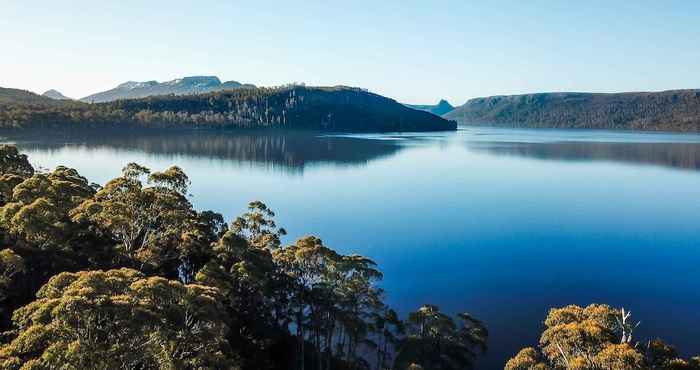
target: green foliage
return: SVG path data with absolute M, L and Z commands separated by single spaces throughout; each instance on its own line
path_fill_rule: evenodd
M 405 323 L 401 320 L 396 312 L 385 305 L 383 308 L 378 310 L 371 314 L 372 321 L 370 321 L 369 330 L 377 334 L 376 353 L 376 363 L 378 369 L 386 369 L 391 368 L 390 361 L 393 351 L 398 345 L 405 334 Z
M 200 285 L 187 285 L 157 277 L 147 277 L 134 270 L 120 269 L 116 270 L 58 274 L 37 292 L 37 300 L 15 312 L 13 320 L 17 326 L 17 333 L 10 343 L 0 348 L 0 369 L 119 369 L 236 369 L 234 357 L 224 338 L 228 330 L 218 299 L 218 289 Z
M 275 213 L 259 200 L 248 204 L 249 212 L 235 219 L 231 226 L 231 230 L 236 233 L 249 240 L 252 245 L 258 248 L 276 249 L 281 245 L 281 236 L 286 235 L 286 231 L 282 228 L 278 228 L 274 220 Z
M 5 145 L 0 145 L 0 206 L 2 206 L 11 199 L 14 187 L 30 176 L 34 175 L 34 169 L 28 160 L 27 156 L 19 153 L 15 146 Z
M 31 164 L 30 164 L 26 155 L 19 153 L 18 149 L 14 146 L 8 145 L 0 145 L 0 175 L 16 175 L 24 178 L 32 176 L 34 173 L 34 169 Z
M 481 322 L 466 313 L 458 314 L 459 324 L 452 318 L 441 312 L 438 307 L 431 305 L 425 305 L 408 315 L 409 335 L 399 346 L 399 350 L 394 367 L 396 369 L 404 369 L 411 366 L 411 364 L 418 365 L 425 369 L 440 370 L 465 369 L 472 367 L 477 351 L 485 351 L 488 336 L 488 332 Z
M 620 313 L 607 305 L 591 305 L 585 308 L 573 305 L 562 308 L 552 309 L 549 313 L 545 321 L 547 328 L 542 335 L 540 341 L 543 352 L 549 361 L 564 365 L 575 358 L 581 358 L 589 361 L 594 356 L 617 338 L 617 324 L 615 318 Z
M 222 303 L 229 313 L 231 332 L 228 339 L 231 344 L 245 353 L 244 364 L 249 368 L 272 368 L 275 359 L 267 358 L 266 354 L 275 345 L 283 339 L 286 328 L 278 323 L 286 318 L 287 293 L 286 281 L 279 275 L 269 250 L 253 247 L 249 241 L 228 229 L 213 246 L 214 257 L 197 273 L 196 280 L 200 283 L 217 287 L 222 294 Z M 283 362 L 287 359 L 276 359 Z
M 545 321 L 546 328 L 541 337 L 539 350 L 532 348 L 525 348 L 506 363 L 505 370 L 557 370 L 561 369 L 572 370 L 650 370 L 693 369 L 693 362 L 678 358 L 674 348 L 657 339 L 648 342 L 646 346 L 632 343 L 632 329 L 636 327 L 628 322 L 630 314 L 623 309 L 618 310 L 606 305 L 593 304 L 584 308 L 574 305 L 551 309 Z
M 155 172 L 132 162 L 124 168 L 121 176 L 110 181 L 93 196 L 71 211 L 71 217 L 74 222 L 92 225 L 101 233 L 116 241 L 118 251 L 129 261 L 130 265 L 143 271 L 157 271 L 174 278 L 181 272 L 183 281 L 189 282 L 198 268 L 197 264 L 207 252 L 203 250 L 210 241 L 202 230 L 198 227 L 201 220 L 186 197 L 189 180 L 182 170 L 177 167 L 172 167 L 163 172 Z M 146 176 L 149 187 L 141 181 Z
M 26 272 L 25 262 L 24 259 L 12 250 L 8 248 L 6 249 L 0 250 L 0 310 L 4 311 L 5 305 L 5 300 L 10 296 L 11 290 L 16 289 L 17 281 L 18 277 Z
M 519 351 L 517 355 L 509 360 L 506 364 L 505 367 L 506 370 L 545 370 L 549 369 L 548 365 L 544 363 L 541 354 L 535 349 L 531 347 L 527 347 Z
M 26 240 L 41 249 L 61 249 L 68 248 L 69 240 L 78 233 L 67 214 L 84 200 L 94 195 L 94 190 L 84 177 L 80 176 L 76 170 L 60 166 L 52 172 L 48 173 L 37 173 L 14 186 L 12 194 L 8 201 L 0 210 L 0 222 L 3 228 L 12 236 Z

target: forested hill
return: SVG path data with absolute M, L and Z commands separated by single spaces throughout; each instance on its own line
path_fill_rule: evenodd
M 475 124 L 511 127 L 557 128 L 627 129 L 677 131 L 700 131 L 700 90 L 673 90 L 660 92 L 640 92 L 607 94 L 591 93 L 546 93 L 506 96 L 497 96 L 473 99 L 444 116 L 463 125 Z
M 33 93 L 29 91 L 18 89 L 0 87 L 0 111 L 5 107 L 12 105 L 54 105 L 60 103 L 53 99 Z
M 63 128 L 67 126 L 95 128 L 107 127 L 174 128 L 278 128 L 354 132 L 423 131 L 455 130 L 457 124 L 429 113 L 408 108 L 391 99 L 356 88 L 344 87 L 321 87 L 287 86 L 274 88 L 243 88 L 198 95 L 171 95 L 93 104 L 70 101 L 50 100 L 50 103 L 34 102 L 30 104 L 23 101 L 0 103 L 0 128 Z

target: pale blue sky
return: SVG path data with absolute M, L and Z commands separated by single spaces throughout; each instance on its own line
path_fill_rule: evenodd
M 314 85 L 342 84 L 360 86 L 407 103 L 432 103 L 443 97 L 458 105 L 471 97 L 544 91 L 598 91 L 602 92 L 700 88 L 700 1 L 439 1 L 350 1 L 177 1 L 133 0 L 109 1 L 0 1 L 0 86 L 22 88 L 40 93 L 53 87 L 74 98 L 113 87 L 126 80 L 167 80 L 188 75 L 217 75 L 224 80 L 234 79 L 259 85 L 276 85 L 296 81 Z

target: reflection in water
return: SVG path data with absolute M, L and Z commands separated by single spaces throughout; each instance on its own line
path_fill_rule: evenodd
M 197 131 L 112 131 L 108 132 L 76 131 L 59 133 L 33 132 L 0 132 L 0 142 L 14 142 L 24 150 L 52 152 L 68 146 L 78 147 L 89 150 L 102 149 L 133 151 L 162 156 L 183 156 L 221 160 L 228 160 L 259 165 L 264 167 L 281 168 L 293 172 L 302 171 L 307 164 L 330 163 L 337 165 L 366 165 L 369 161 L 394 154 L 402 147 L 392 141 L 365 140 L 360 138 L 325 136 L 307 132 L 257 131 L 242 131 L 228 132 L 199 130 Z
M 451 144 L 464 145 L 471 151 L 496 155 L 506 155 L 548 160 L 585 161 L 606 161 L 630 164 L 649 164 L 682 169 L 700 170 L 700 142 L 689 136 L 682 137 L 657 134 L 651 139 L 640 133 L 595 132 L 559 131 L 507 131 L 485 128 L 480 131 L 459 131 L 455 133 L 443 133 L 355 135 L 323 135 L 319 133 L 294 131 L 209 131 L 205 130 L 139 131 L 93 131 L 85 130 L 62 132 L 30 131 L 0 131 L 0 142 L 14 142 L 24 150 L 52 153 L 67 147 L 91 150 L 129 151 L 164 157 L 184 156 L 194 158 L 232 161 L 296 173 L 301 173 L 306 166 L 312 164 L 332 164 L 338 166 L 363 166 L 373 160 L 392 155 L 405 148 L 427 145 L 447 146 Z M 589 140 L 588 135 L 599 140 L 607 137 L 608 141 Z
M 471 150 L 498 155 L 509 155 L 548 160 L 595 161 L 607 161 L 636 164 L 650 164 L 683 169 L 700 170 L 700 143 L 646 143 L 624 142 L 541 142 L 537 143 L 527 142 L 481 142 L 479 143 L 469 143 L 467 147 Z

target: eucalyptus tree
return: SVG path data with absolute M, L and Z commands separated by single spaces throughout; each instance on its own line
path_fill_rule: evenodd
M 544 354 L 550 362 L 556 363 L 565 366 L 572 361 L 584 361 L 592 365 L 594 356 L 609 344 L 621 341 L 621 335 L 618 337 L 616 317 L 619 313 L 608 305 L 593 305 L 584 308 L 572 305 L 550 311 L 545 321 L 546 329 L 541 336 L 540 343 Z
M 24 154 L 20 153 L 16 146 L 10 145 L 0 145 L 0 174 L 13 174 L 24 177 L 31 177 L 35 172 L 33 167 L 28 160 L 28 157 Z
M 299 240 L 292 245 L 273 250 L 273 258 L 281 272 L 291 280 L 293 287 L 290 291 L 290 307 L 294 321 L 294 327 L 298 341 L 297 368 L 302 369 L 308 367 L 305 362 L 307 355 L 314 360 L 311 366 L 320 369 L 333 369 L 334 360 L 341 360 L 350 368 L 365 368 L 369 366 L 367 359 L 357 354 L 361 345 L 370 345 L 376 349 L 376 343 L 372 343 L 369 330 L 373 313 L 383 307 L 383 292 L 375 284 L 382 276 L 374 261 L 360 255 L 341 255 L 323 244 L 321 240 L 311 235 Z M 313 344 L 313 351 L 308 351 L 306 344 L 307 340 Z
M 382 279 L 383 275 L 378 269 L 376 263 L 367 257 L 356 255 L 340 256 L 338 267 L 338 300 L 341 314 L 339 318 L 341 328 L 339 345 L 347 363 L 354 364 L 361 363 L 365 359 L 358 356 L 358 350 L 361 344 L 376 348 L 377 343 L 373 342 L 369 336 L 370 325 L 373 312 L 381 309 L 384 305 L 383 301 L 384 295 L 383 291 L 376 286 L 376 282 Z M 348 347 L 343 349 L 344 343 Z
M 50 172 L 35 172 L 26 156 L 18 152 L 15 146 L 0 146 L 0 247 L 6 248 L 3 252 L 3 301 L 0 310 L 0 330 L 8 329 L 12 310 L 30 301 L 39 287 L 51 276 L 56 273 L 85 267 L 99 245 L 92 245 L 89 231 L 82 229 L 70 221 L 69 213 L 71 209 L 95 192 L 92 186 L 73 169 L 61 166 Z M 16 261 L 22 261 L 22 273 L 12 272 L 12 266 L 17 266 Z
M 398 316 L 397 312 L 385 305 L 371 314 L 370 331 L 374 332 L 377 338 L 376 349 L 376 357 L 375 362 L 377 370 L 381 370 L 390 368 L 390 360 L 393 355 L 393 349 L 397 347 L 405 334 L 405 324 Z
M 25 263 L 22 257 L 15 253 L 12 249 L 7 248 L 0 251 L 0 302 L 4 300 L 7 288 L 11 286 L 14 279 L 25 271 Z
M 297 368 L 301 370 L 305 369 L 306 339 L 306 318 L 312 297 L 312 292 L 315 287 L 325 282 L 328 273 L 340 258 L 336 252 L 325 246 L 319 238 L 311 236 L 307 236 L 284 248 L 274 250 L 272 254 L 275 262 L 283 273 L 289 277 L 293 283 L 290 298 L 291 308 L 298 342 L 297 361 Z
M 231 224 L 230 229 L 248 240 L 251 245 L 260 248 L 274 249 L 280 247 L 281 243 L 281 237 L 287 234 L 285 228 L 278 228 L 274 219 L 275 213 L 264 203 L 260 201 L 254 201 L 248 204 L 248 211 L 241 216 L 236 218 Z
M 0 348 L 0 370 L 55 369 L 96 369 L 100 370 L 127 369 L 236 369 L 235 355 L 224 338 L 228 330 L 216 288 L 199 285 L 188 285 L 158 277 L 148 277 L 130 268 L 117 270 L 62 273 L 53 277 L 37 294 L 37 300 L 17 310 L 12 317 L 17 329 L 11 341 Z
M 656 339 L 647 341 L 645 345 L 638 345 L 635 347 L 645 355 L 646 364 L 650 370 L 669 370 L 673 369 L 700 370 L 700 357 L 694 357 L 689 360 L 685 360 L 679 357 L 677 350 L 672 346 L 664 342 L 660 339 L 656 338 Z
M 17 147 L 9 145 L 0 145 L 0 206 L 2 206 L 11 199 L 13 188 L 25 179 L 34 175 L 35 171 L 33 167 L 28 160 L 27 155 L 19 153 Z
M 170 277 L 177 277 L 186 282 L 192 281 L 196 272 L 206 259 L 205 255 L 212 240 L 207 237 L 216 234 L 206 229 L 212 220 L 198 214 L 187 199 L 189 180 L 187 176 L 180 168 L 173 166 L 162 172 L 152 172 L 147 168 L 131 162 L 123 168 L 121 176 L 111 180 L 92 197 L 86 200 L 70 213 L 75 222 L 92 225 L 104 235 L 115 241 L 117 251 L 134 267 L 142 271 L 151 271 L 158 272 Z
M 20 278 L 26 273 L 26 264 L 23 258 L 10 248 L 0 250 L 0 319 L 6 320 L 9 316 L 7 310 L 14 308 L 6 302 L 9 300 L 18 300 L 18 292 L 20 289 Z M 8 323 L 2 323 L 4 327 Z
M 431 305 L 424 305 L 416 311 L 409 314 L 408 323 L 409 334 L 399 346 L 399 351 L 394 365 L 394 369 L 405 369 L 413 364 L 418 365 L 427 370 L 441 370 L 468 369 L 472 367 L 477 353 L 485 351 L 488 337 L 488 332 L 482 323 L 467 313 L 458 315 L 459 322 L 441 312 L 437 306 Z
M 279 273 L 269 250 L 251 246 L 248 240 L 229 229 L 213 246 L 214 257 L 195 275 L 197 282 L 218 288 L 221 293 L 222 303 L 227 311 L 231 330 L 228 337 L 230 344 L 248 355 L 243 358 L 245 368 L 256 369 L 270 368 L 278 359 L 269 358 L 265 352 L 282 340 L 281 336 L 284 332 L 279 323 L 280 319 L 286 320 L 288 309 L 287 292 L 289 288 L 283 275 Z
M 37 289 L 53 275 L 59 272 L 89 267 L 94 257 L 100 255 L 101 243 L 96 243 L 91 232 L 72 222 L 69 214 L 72 209 L 86 199 L 90 198 L 95 192 L 92 186 L 76 170 L 61 166 L 47 173 L 38 172 L 20 182 L 13 188 L 11 196 L 6 204 L 0 208 L 0 233 L 5 235 L 0 242 L 24 260 L 25 269 L 21 279 L 14 281 L 13 299 L 6 311 L 16 308 L 32 299 Z
M 11 237 L 16 238 L 40 249 L 65 249 L 69 247 L 69 240 L 80 233 L 71 220 L 68 213 L 83 201 L 90 198 L 95 192 L 85 178 L 79 175 L 77 171 L 60 165 L 53 171 L 49 173 L 36 173 L 14 186 L 11 197 L 0 210 L 0 222 Z
M 687 361 L 678 357 L 674 349 L 659 340 L 647 342 L 647 346 L 632 342 L 632 329 L 638 325 L 631 323 L 629 311 L 615 309 L 607 305 L 593 304 L 584 308 L 574 305 L 550 310 L 545 321 L 545 329 L 541 336 L 538 349 L 530 347 L 522 349 L 518 354 L 507 362 L 505 369 L 512 370 L 607 369 L 617 370 L 688 369 L 700 368 L 700 359 Z

